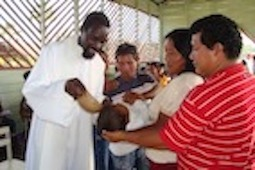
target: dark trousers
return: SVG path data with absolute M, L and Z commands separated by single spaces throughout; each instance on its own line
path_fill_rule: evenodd
M 16 124 L 14 120 L 6 116 L 1 116 L 0 119 L 0 126 L 9 126 L 10 128 L 11 134 L 15 134 L 16 132 Z

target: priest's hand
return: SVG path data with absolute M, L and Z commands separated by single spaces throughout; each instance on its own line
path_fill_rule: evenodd
M 86 90 L 86 89 L 82 83 L 76 78 L 72 79 L 71 79 L 66 82 L 65 87 L 65 91 L 69 94 L 75 99 L 76 99 L 82 95 Z
M 103 130 L 102 133 L 102 137 L 107 140 L 111 142 L 115 142 L 124 141 L 125 139 L 125 133 L 128 133 L 125 131 L 109 131 Z

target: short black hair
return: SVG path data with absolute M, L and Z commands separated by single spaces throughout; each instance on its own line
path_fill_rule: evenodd
M 165 39 L 168 39 L 173 41 L 174 45 L 177 50 L 182 56 L 185 60 L 186 62 L 184 70 L 181 72 L 190 71 L 195 72 L 195 69 L 192 63 L 192 61 L 189 57 L 192 48 L 191 43 L 191 34 L 189 29 L 184 28 L 182 29 L 176 29 L 169 33 L 165 36 Z
M 125 43 L 119 45 L 115 53 L 115 56 L 117 60 L 118 56 L 126 55 L 128 54 L 132 54 L 137 61 L 138 55 L 138 54 L 136 46 L 133 45 L 125 42 Z
M 106 15 L 102 12 L 95 11 L 95 12 L 90 13 L 86 18 L 81 27 L 81 31 L 87 31 L 89 28 L 97 26 L 103 26 L 110 27 L 110 23 Z
M 242 39 L 240 33 L 238 29 L 238 25 L 234 21 L 227 17 L 220 14 L 213 14 L 215 15 L 210 15 L 205 17 L 198 20 L 192 24 L 191 29 L 192 34 L 201 33 L 201 42 L 209 48 L 211 49 L 216 43 L 220 43 L 224 46 L 224 51 L 228 59 L 236 59 L 239 57 L 242 46 Z

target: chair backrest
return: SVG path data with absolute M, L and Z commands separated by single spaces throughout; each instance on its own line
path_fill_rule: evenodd
M 2 126 L 4 127 L 0 127 L 0 147 L 6 147 L 7 159 L 7 160 L 11 160 L 12 158 L 12 153 L 11 138 L 10 130 L 9 126 Z

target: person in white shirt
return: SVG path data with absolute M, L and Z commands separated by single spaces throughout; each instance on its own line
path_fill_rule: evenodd
M 31 124 L 26 155 L 26 170 L 94 170 L 95 167 L 94 162 L 93 137 L 92 131 L 93 127 L 92 119 L 93 119 L 92 113 L 82 109 L 76 100 L 85 90 L 85 86 L 92 96 L 100 102 L 104 99 L 103 91 L 104 81 L 105 63 L 99 53 L 106 42 L 110 24 L 108 18 L 101 12 L 92 12 L 86 18 L 81 28 L 81 33 L 79 37 L 72 37 L 43 47 L 42 52 L 36 64 L 31 71 L 30 75 L 25 83 L 22 91 L 29 105 L 34 110 Z

